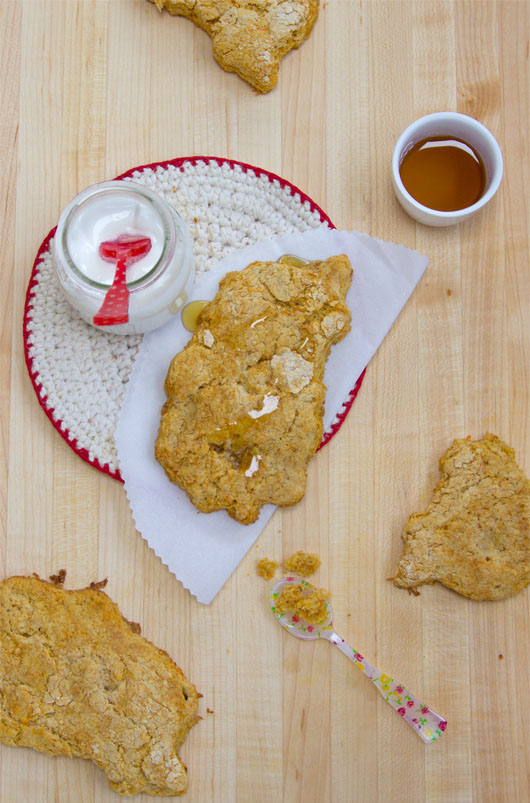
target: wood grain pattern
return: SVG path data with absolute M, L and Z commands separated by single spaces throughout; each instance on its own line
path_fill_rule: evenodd
M 438 477 L 437 460 L 453 438 L 493 431 L 515 446 L 520 464 L 530 473 L 529 161 L 530 99 L 529 62 L 530 4 L 525 0 L 328 0 L 308 42 L 284 59 L 277 89 L 263 97 L 213 63 L 209 37 L 185 19 L 161 15 L 144 0 L 4 0 L 0 5 L 0 231 L 2 247 L 0 283 L 0 576 L 37 571 L 42 577 L 66 566 L 70 588 L 108 576 L 108 591 L 128 618 L 141 623 L 144 634 L 170 653 L 202 692 L 201 720 L 181 751 L 190 773 L 189 803 L 319 803 L 524 802 L 530 795 L 530 719 L 526 712 L 530 672 L 529 592 L 499 603 L 472 603 L 441 587 L 426 588 L 417 599 L 387 583 L 401 551 L 400 532 L 406 518 L 425 504 Z M 68 449 L 39 408 L 24 365 L 21 326 L 25 290 L 36 250 L 69 199 L 80 189 L 138 164 L 196 154 L 233 157 L 279 173 L 309 193 L 339 227 L 356 229 L 415 248 L 431 258 L 426 274 L 371 363 L 359 396 L 339 434 L 310 464 L 308 494 L 298 506 L 275 516 L 211 606 L 199 606 L 159 561 L 135 531 L 122 486 L 85 465 Z M 390 161 L 395 138 L 416 116 L 449 108 L 476 116 L 493 130 L 504 152 L 505 174 L 499 195 L 478 216 L 456 228 L 437 230 L 417 225 L 403 213 L 391 191 Z M 265 555 L 278 559 L 300 547 L 318 551 L 324 561 L 316 581 L 332 589 L 336 627 L 349 642 L 447 716 L 450 725 L 442 741 L 427 748 L 389 709 L 357 670 L 325 643 L 300 644 L 281 630 L 267 611 L 266 585 L 255 576 L 255 561 Z M 0 747 L 0 800 L 4 803 L 104 803 L 118 798 L 91 764 Z

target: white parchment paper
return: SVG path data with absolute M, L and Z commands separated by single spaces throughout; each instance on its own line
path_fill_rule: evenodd
M 230 518 L 225 511 L 208 514 L 199 513 L 182 490 L 170 483 L 154 456 L 154 446 L 165 396 L 163 385 L 170 361 L 184 346 L 190 337 L 178 316 L 159 329 L 145 335 L 130 376 L 120 413 L 116 436 L 120 467 L 136 527 L 154 551 L 190 592 L 202 603 L 210 603 L 254 542 L 276 509 L 271 504 L 264 507 L 257 522 L 251 525 L 243 525 Z M 375 239 L 363 233 L 323 229 L 298 234 L 286 235 L 242 249 L 226 257 L 196 283 L 190 299 L 211 299 L 216 293 L 219 281 L 229 270 L 241 270 L 254 260 L 274 260 L 284 254 L 295 254 L 313 261 L 344 253 L 349 257 L 355 274 L 346 300 L 352 315 L 352 330 L 342 341 L 333 347 L 326 366 L 325 381 L 327 388 L 324 427 L 328 429 L 363 370 L 367 365 L 421 277 L 428 263 L 427 258 L 402 246 Z

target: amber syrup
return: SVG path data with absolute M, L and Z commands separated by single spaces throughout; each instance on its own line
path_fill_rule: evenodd
M 189 303 L 182 309 L 182 322 L 185 328 L 192 333 L 196 331 L 198 317 L 208 302 L 201 300 L 197 300 Z
M 486 182 L 486 170 L 482 159 L 477 151 L 468 143 L 463 140 L 448 136 L 437 136 L 423 139 L 415 144 L 405 155 L 400 167 L 400 175 L 406 189 L 413 198 L 421 204 L 429 208 L 440 211 L 451 211 L 460 210 L 471 206 L 479 200 L 485 190 Z

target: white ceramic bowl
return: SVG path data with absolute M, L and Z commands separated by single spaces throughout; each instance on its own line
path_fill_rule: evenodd
M 503 162 L 501 150 L 495 138 L 483 124 L 471 117 L 455 112 L 441 112 L 427 115 L 417 120 L 408 127 L 399 138 L 394 149 L 392 164 L 393 183 L 396 195 L 403 209 L 416 220 L 427 225 L 441 227 L 459 223 L 467 219 L 489 202 L 496 192 L 501 182 L 503 171 Z M 406 153 L 419 141 L 432 136 L 452 136 L 468 142 L 481 155 L 486 171 L 486 185 L 484 193 L 476 203 L 465 208 L 453 211 L 441 211 L 429 208 L 416 201 L 403 184 L 400 174 L 400 166 Z

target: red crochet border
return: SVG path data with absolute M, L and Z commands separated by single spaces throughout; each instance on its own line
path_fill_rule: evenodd
M 42 385 L 37 378 L 38 374 L 33 364 L 33 358 L 29 353 L 30 346 L 29 337 L 32 333 L 30 313 L 33 308 L 34 289 L 38 283 L 38 267 L 43 253 L 49 249 L 49 243 L 56 230 L 55 226 L 43 241 L 37 253 L 33 266 L 26 294 L 23 321 L 24 355 L 29 376 L 41 407 L 58 433 L 79 457 L 103 473 L 119 481 L 124 482 L 119 470 L 111 470 L 108 464 L 101 464 L 97 458 L 90 460 L 88 450 L 78 444 L 77 439 L 71 437 L 69 431 L 62 427 L 63 421 L 54 417 L 54 408 L 47 405 L 47 396 L 41 394 Z M 182 157 L 170 160 L 151 163 L 133 168 L 117 176 L 116 180 L 131 178 L 137 173 L 150 169 L 155 170 L 160 167 L 166 169 L 170 165 L 179 168 L 183 173 L 185 164 L 195 165 L 200 162 L 207 164 L 214 162 L 221 166 L 226 163 L 233 169 L 237 166 L 245 172 L 250 171 L 258 176 L 265 175 L 271 183 L 277 182 L 283 188 L 289 188 L 291 196 L 298 195 L 303 203 L 308 203 L 312 211 L 317 211 L 322 222 L 326 222 L 334 230 L 334 225 L 326 213 L 308 196 L 293 184 L 274 173 L 238 160 L 217 157 L 195 156 L 193 157 Z M 330 429 L 325 433 L 319 449 L 329 442 L 339 429 L 347 415 L 358 393 L 365 374 L 366 368 L 357 380 Z

